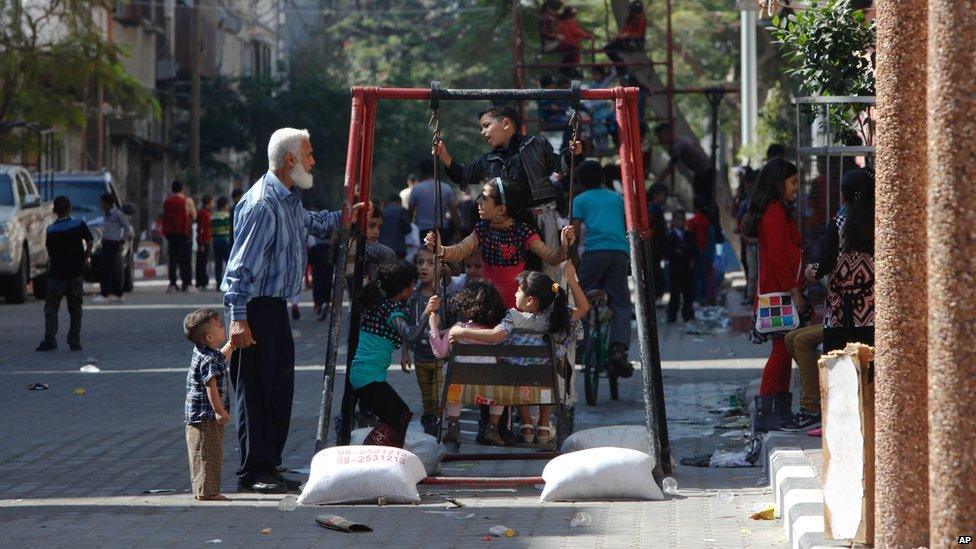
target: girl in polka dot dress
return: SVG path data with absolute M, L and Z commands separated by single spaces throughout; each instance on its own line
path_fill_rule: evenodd
M 423 312 L 423 316 L 415 326 L 409 323 L 404 303 L 411 294 L 418 277 L 416 267 L 404 261 L 380 265 L 377 278 L 363 288 L 359 297 L 363 310 L 359 328 L 359 342 L 348 373 L 350 382 L 362 406 L 367 410 L 377 415 L 380 421 L 365 439 L 364 444 L 403 447 L 406 431 L 413 414 L 407 405 L 387 381 L 387 372 L 393 351 L 401 346 L 404 341 L 413 341 L 424 333 L 431 313 L 438 304 L 438 300 L 431 300 Z M 401 366 L 404 372 L 409 372 L 409 358 L 405 354 Z
M 539 236 L 530 210 L 528 190 L 511 180 L 497 177 L 486 182 L 477 200 L 478 211 L 480 219 L 472 233 L 458 244 L 441 248 L 445 262 L 461 262 L 480 249 L 483 260 L 483 278 L 493 284 L 499 292 L 506 308 L 515 308 L 515 293 L 518 287 L 516 276 L 526 269 L 526 254 L 531 251 L 549 265 L 558 265 L 567 259 L 569 246 L 576 240 L 573 228 L 569 225 L 560 232 L 560 248 L 554 249 L 546 245 Z M 432 232 L 424 239 L 428 249 L 435 250 L 437 237 Z

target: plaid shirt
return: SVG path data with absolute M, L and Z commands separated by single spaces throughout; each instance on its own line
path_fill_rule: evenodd
M 521 333 L 511 333 L 517 329 L 549 332 L 549 313 L 534 314 L 522 312 L 511 308 L 506 316 L 498 326 L 500 328 L 509 334 L 506 339 L 502 341 L 502 345 L 545 345 L 541 336 Z M 569 334 L 552 334 L 554 355 L 557 360 L 565 359 L 570 345 L 574 345 L 582 331 L 582 323 L 578 320 L 570 320 Z M 508 363 L 523 365 L 536 365 L 546 363 L 548 359 L 529 357 L 507 357 L 503 360 Z
M 207 396 L 206 385 L 211 378 L 215 378 L 222 403 L 226 410 L 230 410 L 229 399 L 227 387 L 227 369 L 223 354 L 218 350 L 199 345 L 194 348 L 191 360 L 191 365 L 186 378 L 185 423 L 190 424 L 216 419 L 216 414 Z

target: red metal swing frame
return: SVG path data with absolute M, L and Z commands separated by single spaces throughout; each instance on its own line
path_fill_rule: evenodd
M 371 187 L 372 159 L 377 104 L 381 100 L 431 100 L 431 88 L 402 88 L 362 87 L 352 87 L 352 107 L 343 193 L 344 201 L 342 211 L 343 219 L 348 221 L 352 204 L 369 200 Z M 649 236 L 650 231 L 645 188 L 643 184 L 644 173 L 637 103 L 639 91 L 636 87 L 616 87 L 607 89 L 580 90 L 580 98 L 584 100 L 611 100 L 615 102 L 615 111 L 619 134 L 619 154 L 627 230 L 635 232 L 642 238 Z M 365 227 L 367 211 L 363 209 L 358 212 L 358 224 Z
M 350 221 L 351 205 L 370 200 L 374 133 L 377 107 L 380 100 L 412 100 L 431 101 L 435 89 L 438 96 L 435 100 L 475 100 L 502 96 L 526 99 L 525 93 L 533 94 L 532 90 L 441 90 L 437 88 L 388 88 L 367 86 L 352 88 L 352 106 L 343 193 L 342 217 L 344 222 Z M 613 100 L 618 130 L 619 154 L 626 227 L 632 242 L 648 242 L 650 235 L 650 229 L 644 180 L 644 172 L 638 112 L 638 87 L 617 87 L 608 89 L 578 90 L 580 100 Z M 542 477 L 428 477 L 421 484 L 436 485 L 475 485 L 483 487 L 505 487 L 535 485 L 544 483 Z M 549 459 L 559 454 L 553 452 L 468 455 L 448 454 L 443 461 L 516 460 Z M 651 356 L 643 356 L 643 364 L 656 363 L 659 369 L 659 359 L 655 332 Z M 357 227 L 366 227 L 367 209 L 363 208 L 358 212 Z M 670 463 L 663 465 L 665 471 L 670 471 Z M 642 346 L 642 354 L 647 355 L 646 346 Z M 650 397 L 645 390 L 645 402 Z M 648 424 L 653 423 L 649 413 Z M 666 430 L 663 442 L 666 448 Z

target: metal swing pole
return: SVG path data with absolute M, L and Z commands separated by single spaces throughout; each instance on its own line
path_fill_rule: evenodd
M 642 360 L 643 392 L 649 441 L 652 452 L 657 458 L 659 471 L 665 474 L 672 472 L 664 405 L 660 358 L 657 335 L 656 316 L 652 300 L 651 307 L 647 307 L 647 296 L 653 296 L 653 278 L 650 260 L 649 239 L 649 223 L 643 186 L 643 170 L 636 103 L 638 90 L 634 88 L 619 88 L 614 88 L 616 118 L 621 135 L 619 150 L 627 232 L 630 245 L 631 265 L 638 297 L 635 301 L 638 333 L 638 344 Z
M 340 422 L 337 435 L 337 441 L 341 446 L 349 443 L 356 402 L 356 396 L 350 381 L 352 366 L 359 340 L 359 332 L 356 328 L 360 325 L 361 311 L 358 294 L 362 287 L 366 261 L 365 254 L 366 241 L 365 236 L 365 229 L 369 212 L 368 203 L 359 213 L 356 247 L 356 258 L 350 290 L 350 327 L 347 342 L 347 367 L 341 407 Z M 375 88 L 363 88 L 363 99 L 364 109 L 361 152 L 359 150 L 360 174 L 357 197 L 360 202 L 369 202 L 376 107 L 376 97 Z M 342 264 L 341 271 L 344 276 L 346 264 Z
M 326 347 L 326 353 L 321 404 L 318 422 L 315 450 L 317 452 L 326 447 L 331 424 L 331 413 L 336 373 L 336 364 L 341 326 L 345 280 L 345 266 L 348 260 L 349 244 L 352 236 L 351 207 L 355 202 L 361 174 L 362 135 L 364 123 L 364 105 L 362 94 L 354 91 L 352 97 L 351 118 L 347 150 L 346 169 L 343 188 L 342 225 L 336 242 L 338 247 L 334 255 L 336 267 L 334 271 L 330 311 Z

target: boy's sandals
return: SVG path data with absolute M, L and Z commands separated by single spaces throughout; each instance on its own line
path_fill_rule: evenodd
M 505 441 L 499 436 L 498 427 L 499 426 L 490 424 L 486 426 L 483 438 L 485 444 L 492 446 L 506 446 Z
M 535 440 L 536 434 L 535 426 L 532 424 L 522 424 L 519 428 L 519 434 L 523 443 L 531 444 Z
M 195 496 L 195 499 L 199 501 L 229 501 L 229 498 L 221 494 L 214 494 L 216 495 L 202 496 Z
M 545 445 L 551 442 L 555 436 L 556 429 L 552 426 L 546 425 L 540 425 L 535 428 L 536 433 L 535 442 L 540 445 Z
M 446 432 L 442 439 L 443 442 L 458 442 L 460 434 L 460 428 L 459 419 L 449 418 L 447 427 Z

